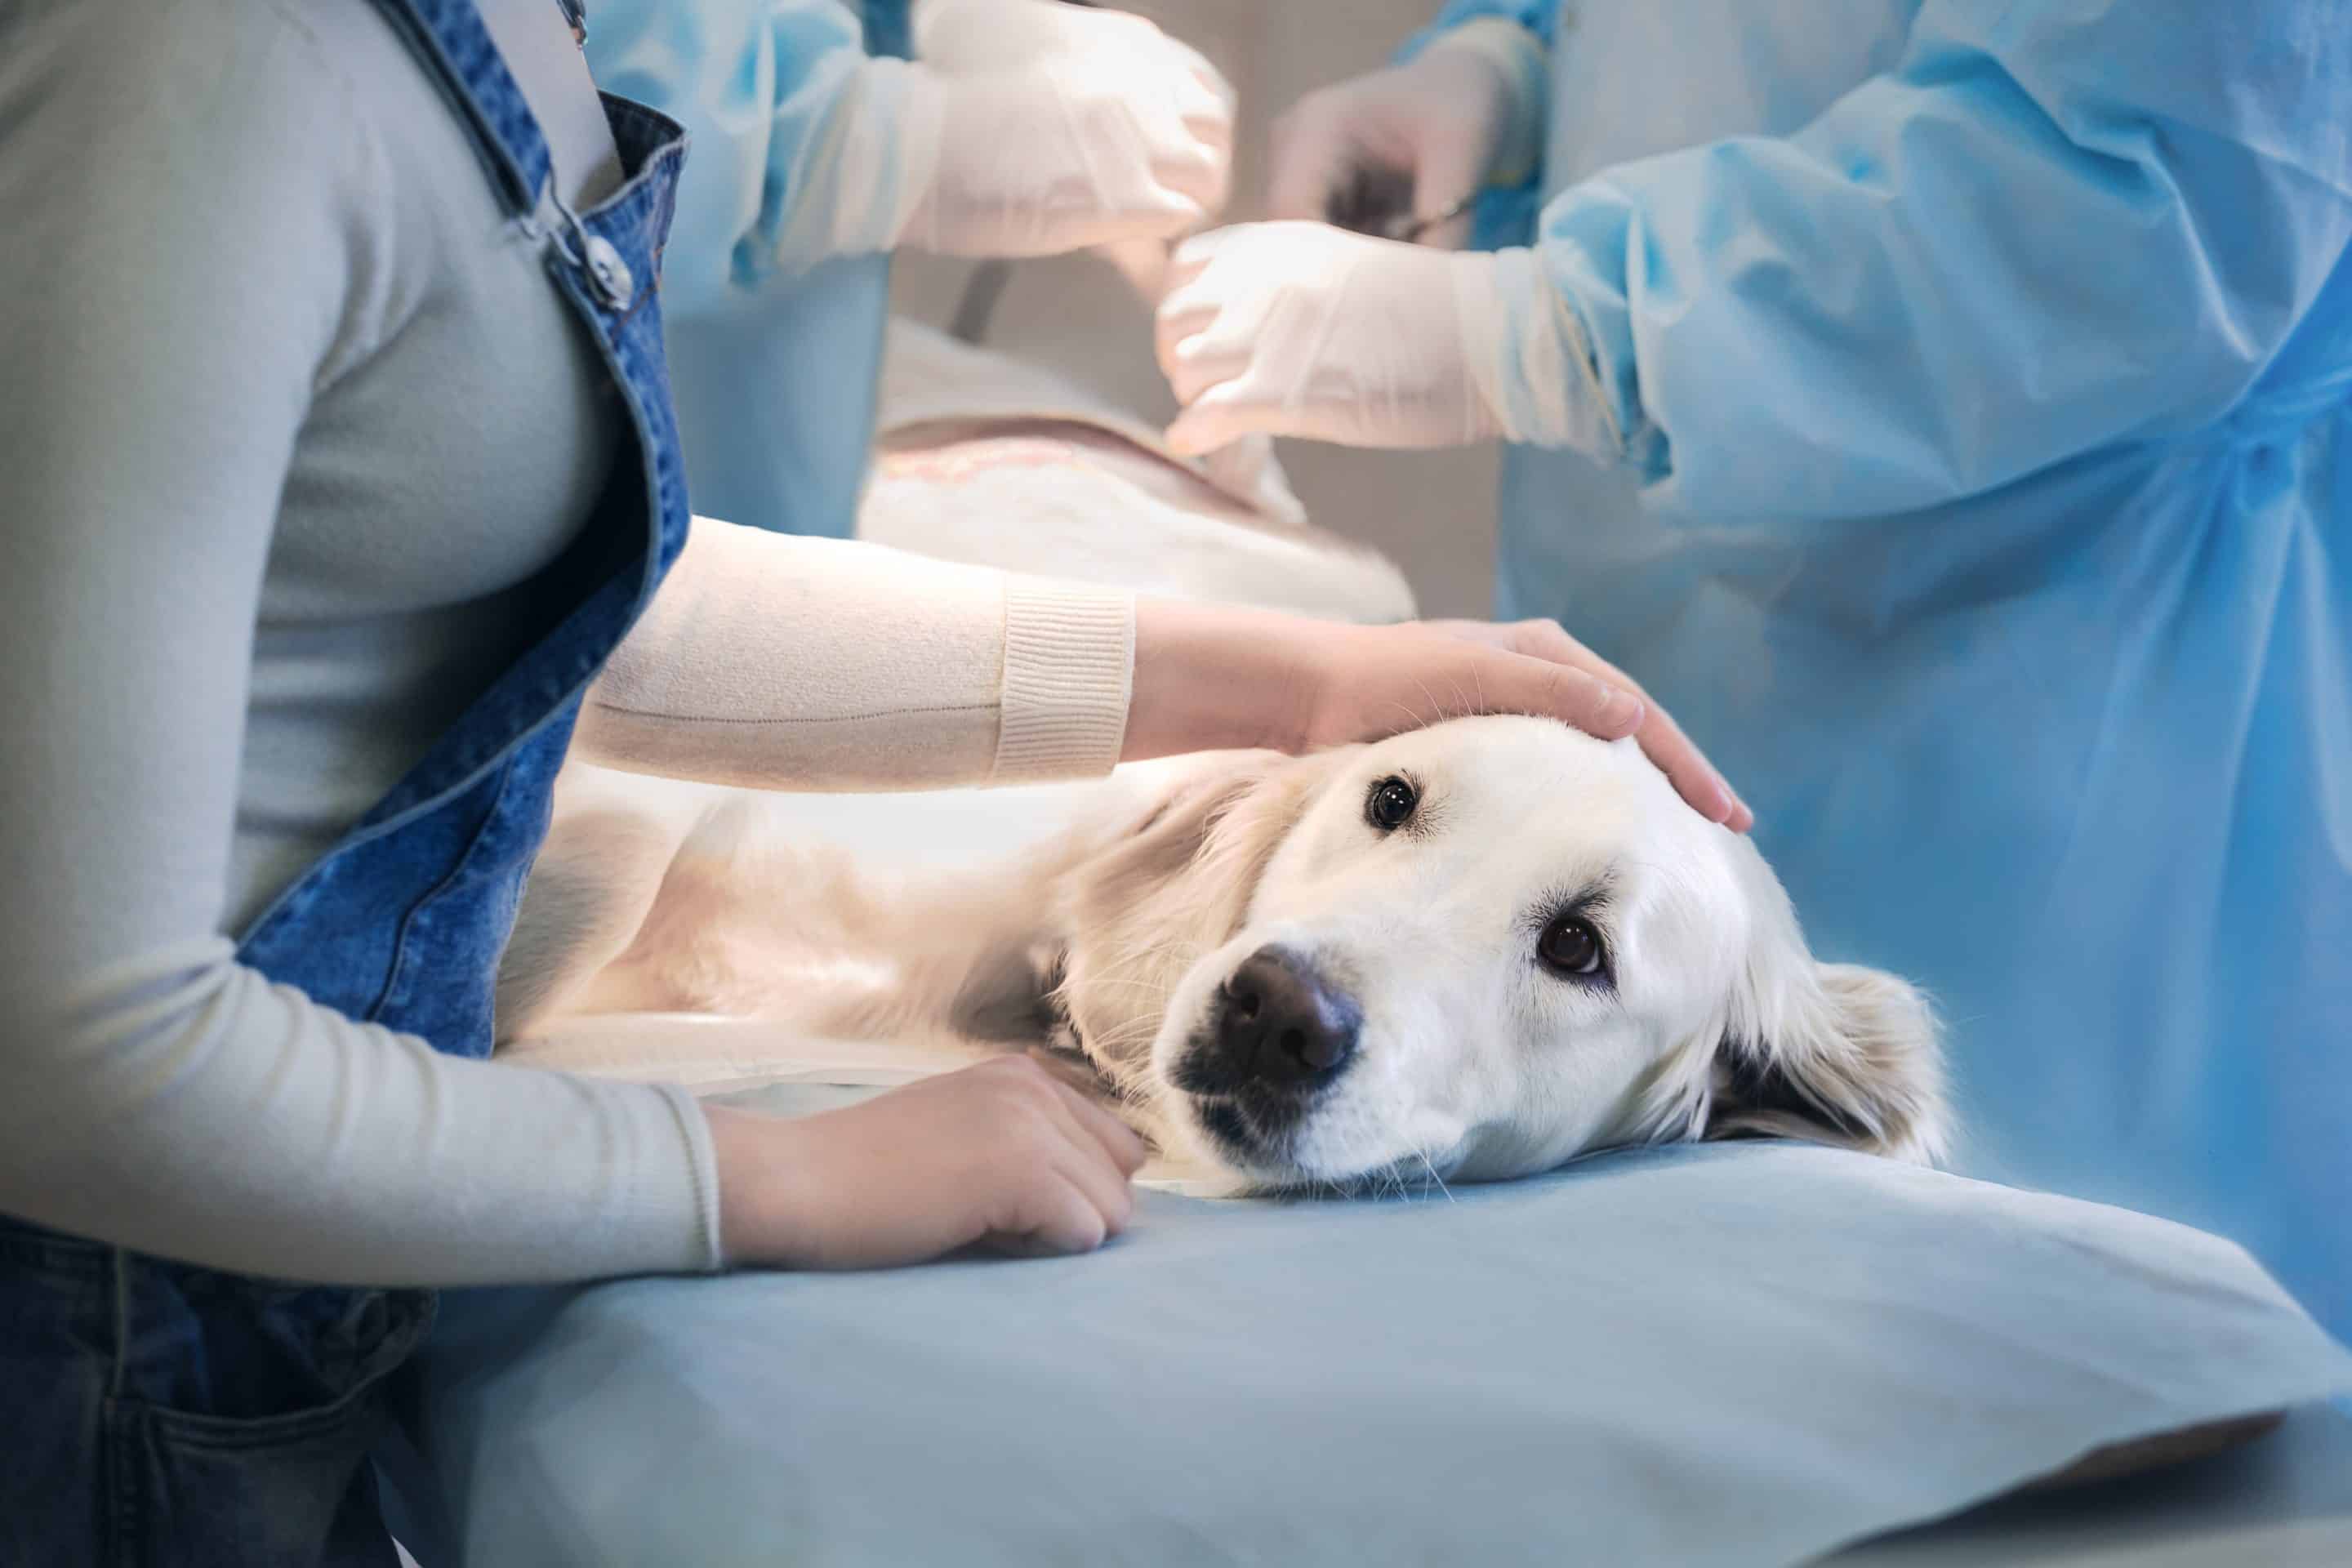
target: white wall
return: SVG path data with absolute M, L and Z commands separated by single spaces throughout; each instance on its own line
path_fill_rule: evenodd
M 1318 523 L 1375 543 L 1399 563 L 1413 584 L 1425 615 L 1484 615 L 1492 604 L 1494 462 L 1493 450 L 1427 454 L 1376 453 L 1290 442 L 1281 455 L 1295 485 Z M 1242 99 L 1234 217 L 1254 217 L 1262 206 L 1267 127 L 1283 108 L 1311 88 L 1376 66 L 1435 9 L 1435 0 L 1130 0 L 1130 5 L 1206 54 L 1234 83 Z M 1018 263 L 991 325 L 990 344 L 1033 359 L 1150 416 L 1172 415 L 1173 404 L 1152 360 L 1150 320 L 1122 280 L 1104 262 L 1081 257 Z M 969 265 L 907 254 L 899 259 L 896 289 L 899 310 L 942 326 L 959 297 Z

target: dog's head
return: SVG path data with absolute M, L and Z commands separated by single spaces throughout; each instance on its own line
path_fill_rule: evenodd
M 1305 759 L 1222 759 L 1176 785 L 1073 882 L 1061 1002 L 1084 1048 L 1160 1131 L 1260 1186 L 1347 1185 L 1393 1177 L 1496 1178 L 1538 1171 L 1605 1146 L 1759 1133 L 1797 1136 L 1916 1160 L 1934 1158 L 1941 1140 L 1944 1099 L 1933 1023 L 1920 996 L 1893 975 L 1812 960 L 1783 890 L 1750 842 L 1698 818 L 1631 742 L 1606 743 L 1536 719 L 1481 717 Z

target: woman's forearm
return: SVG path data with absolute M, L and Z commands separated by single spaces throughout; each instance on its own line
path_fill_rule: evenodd
M 688 544 L 652 606 L 590 690 L 574 742 L 584 758 L 608 766 L 714 783 L 803 790 L 911 789 L 1098 775 L 1118 762 L 1127 723 L 1134 645 L 1133 601 L 1126 595 L 929 560 L 866 543 L 789 536 L 697 518 Z

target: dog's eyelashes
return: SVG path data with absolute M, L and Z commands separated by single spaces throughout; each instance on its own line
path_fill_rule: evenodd
M 1547 968 L 1562 976 L 1583 979 L 1602 977 L 1605 970 L 1606 952 L 1594 927 L 1581 917 L 1569 916 L 1556 919 L 1547 925 L 1538 940 L 1538 955 Z
M 1365 817 L 1374 828 L 1383 833 L 1394 832 L 1411 820 L 1419 805 L 1419 791 L 1411 782 L 1402 777 L 1391 775 L 1381 779 L 1372 785 L 1367 798 Z

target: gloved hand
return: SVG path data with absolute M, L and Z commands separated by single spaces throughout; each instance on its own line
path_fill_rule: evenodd
M 1579 324 L 1525 248 L 1474 256 L 1365 237 L 1321 225 L 1292 222 L 1237 226 L 1190 239 L 1175 251 L 1171 288 L 1158 311 L 1158 357 L 1183 410 L 1168 433 L 1178 453 L 1202 454 L 1254 433 L 1366 447 L 1423 448 L 1467 444 L 1496 437 L 1610 454 L 1617 446 Z
M 1270 216 L 1326 221 L 1362 232 L 1453 248 L 1467 244 L 1471 226 L 1466 205 L 1484 184 L 1516 183 L 1533 173 L 1541 132 L 1544 89 L 1541 45 L 1517 25 L 1487 17 L 1446 33 L 1404 66 L 1380 70 L 1307 94 L 1274 126 Z M 1449 213 L 1457 215 L 1409 236 L 1404 224 Z
M 1203 58 L 1137 16 L 1043 0 L 934 0 L 918 16 L 916 85 L 906 108 L 916 120 L 901 141 L 914 201 L 898 234 L 898 242 L 945 255 L 1003 257 L 1054 254 L 1127 239 L 1169 237 L 1202 226 L 1221 208 L 1228 189 L 1234 103 L 1232 89 Z
M 1477 272 L 1486 258 L 1355 236 L 1320 224 L 1291 222 L 1238 226 L 1192 239 L 1177 249 L 1171 289 L 1158 312 L 1159 360 L 1183 410 L 1168 433 L 1172 448 L 1186 455 L 1204 454 L 1253 431 L 1377 447 L 1430 447 L 1469 444 L 1498 435 L 1503 427 L 1475 384 L 1469 363 L 1462 291 L 1478 287 Z

